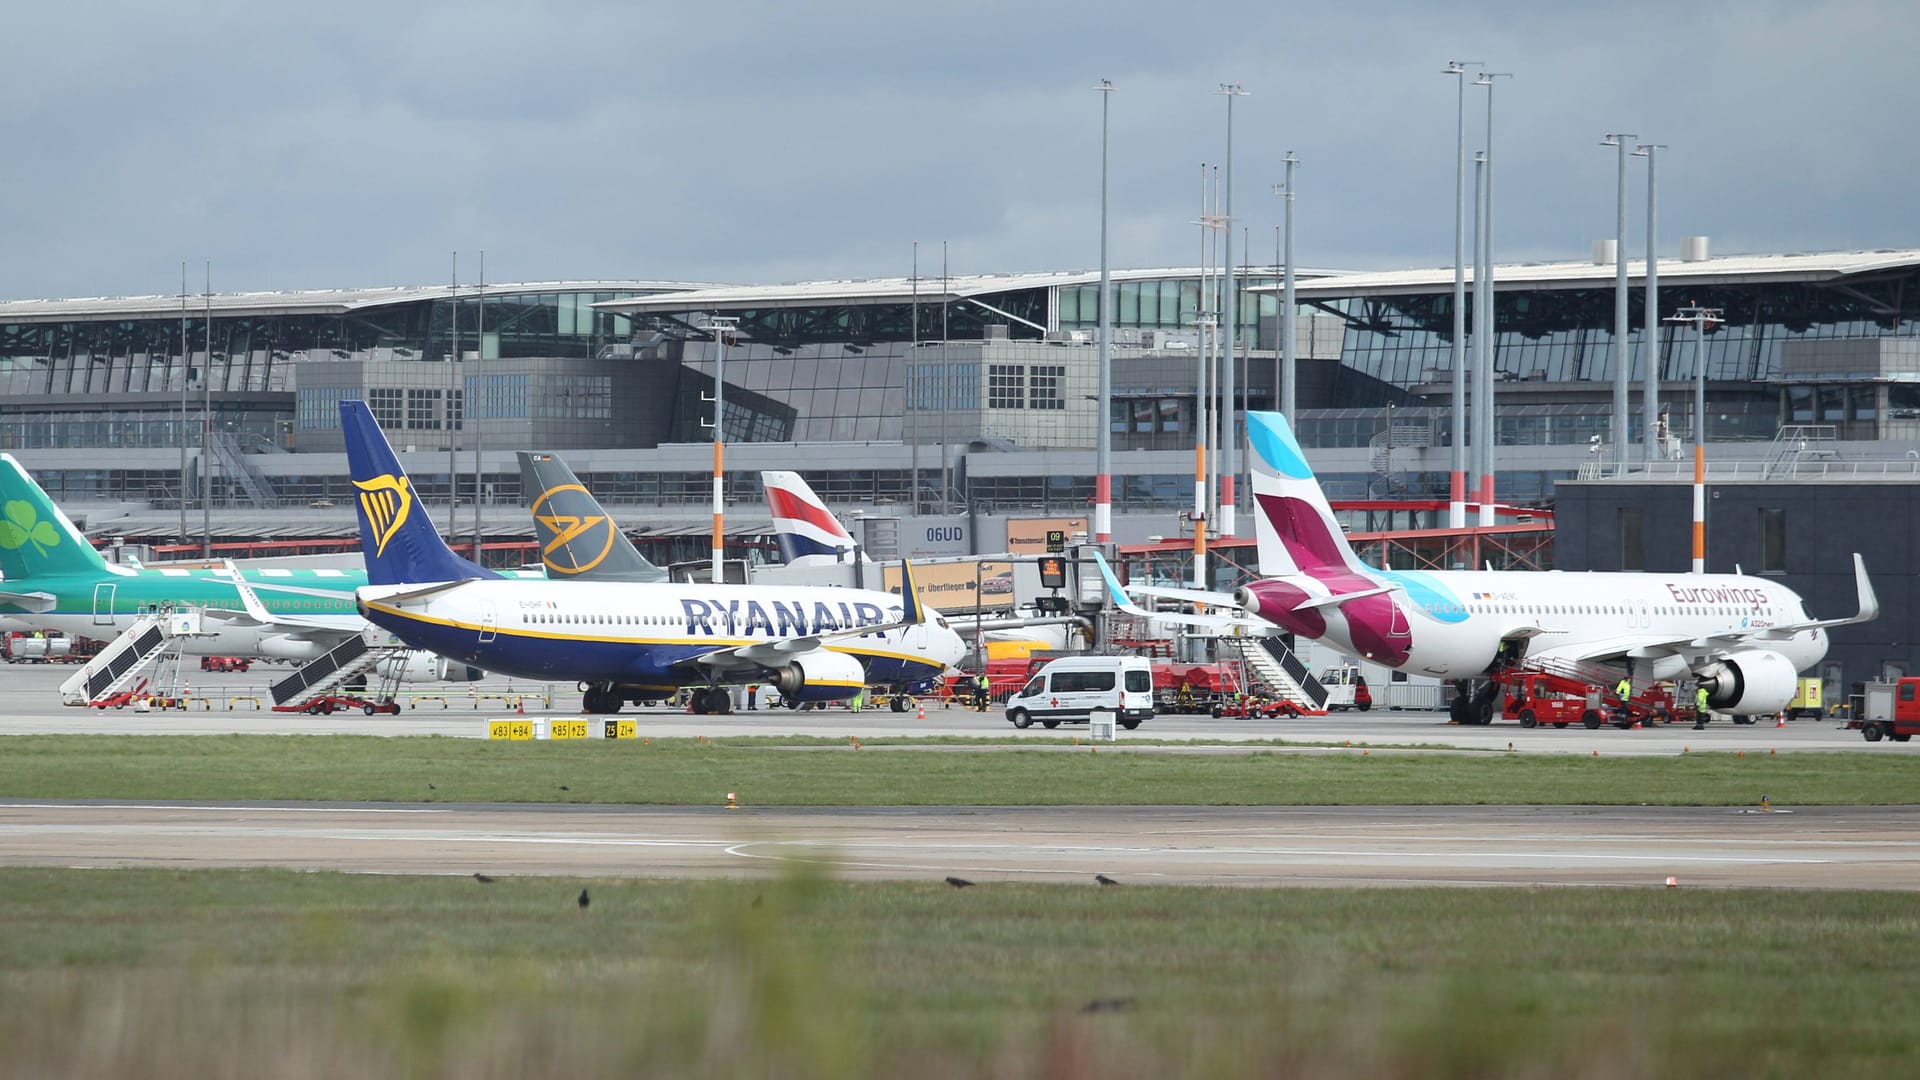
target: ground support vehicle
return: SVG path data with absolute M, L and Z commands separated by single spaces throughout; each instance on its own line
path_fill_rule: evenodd
M 1328 712 L 1355 710 L 1365 712 L 1371 709 L 1373 701 L 1366 679 L 1356 664 L 1326 668 L 1318 677 L 1321 684 L 1328 692 L 1325 707 Z
M 398 715 L 401 711 L 399 704 L 391 698 L 374 699 L 353 695 L 328 693 L 317 695 L 302 701 L 273 706 L 273 712 L 302 712 L 312 715 L 329 715 L 333 713 L 358 710 L 369 716 L 380 714 Z
M 212 672 L 247 672 L 252 664 L 250 658 L 229 656 L 202 656 L 200 664 L 201 670 Z
M 1052 659 L 1006 700 L 1007 718 L 1015 727 L 1025 729 L 1036 721 L 1050 729 L 1062 723 L 1089 723 L 1095 711 L 1108 713 L 1119 726 L 1131 730 L 1154 715 L 1151 673 L 1147 659 L 1129 656 L 1082 656 Z
M 1237 700 L 1242 688 L 1240 675 L 1236 665 L 1221 663 L 1186 663 L 1170 661 L 1151 661 L 1156 712 L 1206 715 Z
M 1905 743 L 1920 731 L 1920 677 L 1907 677 L 1894 682 L 1870 682 L 1865 684 L 1861 707 L 1855 710 L 1858 715 L 1848 721 L 1847 729 L 1860 731 L 1867 742 L 1878 742 L 1884 739 Z
M 16 632 L 5 635 L 4 648 L 0 648 L 0 656 L 10 663 L 65 663 L 71 652 L 71 641 L 63 635 L 34 634 L 22 632 Z
M 1597 729 L 1607 723 L 1622 729 L 1693 719 L 1693 709 L 1678 706 L 1669 683 L 1654 683 L 1639 690 L 1624 701 L 1588 673 L 1515 667 L 1493 673 L 1489 679 L 1504 690 L 1501 715 L 1529 729 L 1546 723 L 1561 730 L 1576 722 L 1588 729 Z
M 1271 718 L 1295 718 L 1308 713 L 1293 702 L 1285 699 L 1272 699 L 1259 698 L 1243 701 L 1234 701 L 1213 704 L 1210 715 L 1216 718 L 1256 717 Z
M 1816 677 L 1805 677 L 1798 680 L 1798 693 L 1785 709 L 1786 719 L 1820 719 L 1823 714 L 1822 696 L 1823 692 L 1823 680 Z

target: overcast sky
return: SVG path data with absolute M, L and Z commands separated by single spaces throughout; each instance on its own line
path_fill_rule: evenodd
M 1601 134 L 1622 129 L 1660 143 L 1661 252 L 1677 256 L 1681 235 L 1710 234 L 1716 253 L 1920 247 L 1920 140 L 1913 117 L 1920 4 L 1898 0 L 1444 4 L 1108 3 L 667 2 L 262 4 L 256 0 L 181 0 L 161 4 L 6 1 L 7 58 L 0 77 L 0 298 L 173 293 L 185 259 L 197 290 L 209 258 L 217 292 L 445 282 L 454 250 L 469 281 L 484 248 L 489 281 L 647 277 L 752 283 L 907 274 L 917 239 L 922 273 L 937 274 L 944 240 L 954 273 L 1098 267 L 1101 78 L 1111 79 L 1111 261 L 1118 268 L 1196 263 L 1201 166 L 1227 156 L 1225 81 L 1246 87 L 1234 106 L 1234 208 L 1259 262 L 1273 260 L 1282 154 L 1299 155 L 1296 256 L 1303 267 L 1393 268 L 1452 264 L 1456 92 L 1447 60 L 1481 60 L 1514 76 L 1495 87 L 1496 259 L 1580 259 L 1615 227 L 1615 161 Z M 1643 251 L 1646 171 L 1630 158 L 1630 252 Z M 1484 145 L 1485 93 L 1467 88 L 1468 152 Z

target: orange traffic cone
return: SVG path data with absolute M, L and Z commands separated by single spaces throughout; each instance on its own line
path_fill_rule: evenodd
M 1666 879 L 1665 884 L 1667 888 L 1672 889 L 1677 887 L 1677 877 L 1673 876 L 1668 876 Z
M 516 701 L 516 709 L 518 715 L 525 715 L 524 702 L 524 698 L 518 698 Z
M 1783 728 L 1787 727 L 1786 713 L 1782 712 L 1778 714 L 1776 726 L 1778 728 Z
M 730 810 L 738 808 L 735 792 L 729 791 L 726 795 L 726 808 Z
M 923 721 L 926 719 L 924 703 L 923 703 L 918 706 L 916 718 L 917 721 Z

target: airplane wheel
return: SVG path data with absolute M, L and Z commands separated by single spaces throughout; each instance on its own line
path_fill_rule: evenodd
M 723 715 L 731 713 L 732 709 L 731 695 L 725 687 L 714 687 L 708 691 L 708 712 L 712 714 Z
M 1537 716 L 1532 709 L 1523 709 L 1518 716 L 1518 723 L 1524 728 L 1531 729 L 1538 726 Z
M 890 706 L 892 712 L 899 713 L 904 713 L 908 707 L 908 703 L 904 695 L 896 695 L 891 699 Z
M 803 705 L 803 701 L 798 697 L 785 699 L 786 706 L 791 710 L 797 711 L 801 709 Z

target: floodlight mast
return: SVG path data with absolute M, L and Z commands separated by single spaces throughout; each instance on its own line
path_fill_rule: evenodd
M 1627 158 L 1634 133 L 1606 133 L 1600 145 L 1617 148 L 1617 189 L 1615 271 L 1615 304 L 1613 334 L 1613 357 L 1614 361 L 1612 437 L 1617 467 L 1625 468 L 1628 441 L 1630 380 L 1632 353 L 1629 337 L 1629 315 L 1627 249 L 1627 199 L 1626 182 Z
M 1474 338 L 1478 348 L 1479 360 L 1476 366 L 1477 390 L 1474 401 L 1475 454 L 1480 463 L 1477 499 L 1479 505 L 1478 524 L 1485 528 L 1494 524 L 1495 486 L 1495 414 L 1493 373 L 1497 336 L 1496 294 L 1494 260 L 1492 255 L 1494 202 L 1493 191 L 1494 160 L 1493 151 L 1493 91 L 1495 78 L 1513 78 L 1512 73 L 1481 71 L 1474 83 L 1487 89 L 1487 101 L 1483 204 L 1479 226 L 1480 269 L 1476 273 L 1475 290 L 1481 297 L 1484 322 L 1476 322 Z
M 1697 574 L 1705 572 L 1704 545 L 1704 427 L 1705 423 L 1704 378 L 1706 364 L 1704 336 L 1706 329 L 1720 321 L 1723 313 L 1720 309 L 1712 309 L 1691 303 L 1664 320 L 1673 323 L 1694 325 L 1696 337 L 1694 356 L 1695 398 L 1694 407 L 1694 465 L 1692 543 L 1693 549 L 1692 571 Z
M 1647 362 L 1643 377 L 1643 431 L 1647 462 L 1660 461 L 1664 453 L 1659 430 L 1659 387 L 1661 356 L 1660 320 L 1658 312 L 1657 207 L 1656 151 L 1667 146 L 1647 143 L 1637 145 L 1632 154 L 1647 158 L 1647 224 L 1644 319 L 1644 335 L 1647 352 Z
M 1466 169 L 1464 126 L 1464 92 L 1467 68 L 1480 66 L 1480 61 L 1449 61 L 1443 73 L 1457 78 L 1456 127 L 1456 184 L 1454 248 L 1455 270 L 1452 310 L 1452 398 L 1449 503 L 1449 528 L 1457 529 L 1465 527 L 1465 495 L 1467 468 L 1467 383 L 1465 259 Z
M 1108 244 L 1108 130 L 1109 105 L 1115 86 L 1110 80 L 1102 79 L 1094 89 L 1101 94 L 1102 106 L 1101 117 L 1100 280 L 1098 321 L 1098 378 L 1096 428 L 1096 485 L 1093 528 L 1095 544 L 1104 545 L 1111 543 L 1111 485 L 1112 471 L 1111 448 L 1111 310 L 1112 296 Z
M 1220 517 L 1218 535 L 1231 537 L 1235 534 L 1236 487 L 1237 464 L 1234 449 L 1238 440 L 1235 409 L 1236 389 L 1234 373 L 1237 326 L 1232 237 L 1233 210 L 1232 198 L 1233 103 L 1235 98 L 1248 93 L 1239 82 L 1220 84 L 1216 93 L 1227 98 L 1226 150 L 1222 214 L 1222 264 L 1223 268 L 1222 335 L 1224 370 L 1221 381 L 1221 435 L 1219 443 L 1221 486 L 1219 496 Z

